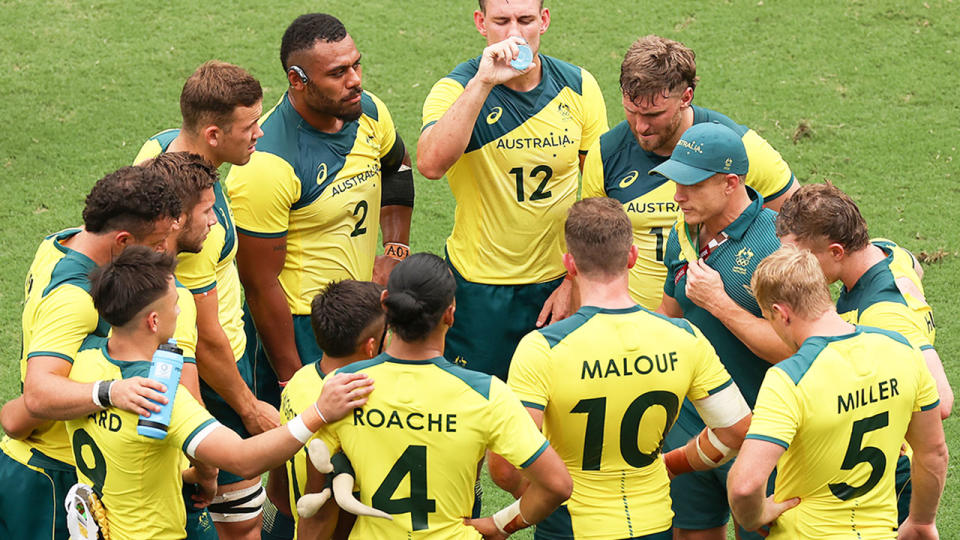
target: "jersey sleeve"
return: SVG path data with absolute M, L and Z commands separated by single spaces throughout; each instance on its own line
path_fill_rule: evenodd
M 281 402 L 280 411 L 281 423 L 285 424 L 316 402 L 323 384 L 317 385 L 317 381 L 313 378 L 306 377 L 298 371 L 290 380 L 281 393 Z M 299 370 L 315 370 L 314 364 L 308 364 Z
M 749 167 L 745 182 L 761 194 L 765 200 L 772 200 L 783 194 L 790 188 L 794 181 L 794 176 L 789 167 L 780 154 L 769 143 L 752 129 L 743 134 L 742 140 L 748 157 Z
M 599 197 L 606 197 L 603 166 L 601 151 L 600 139 L 598 138 L 590 148 L 586 156 L 582 176 L 582 198 Z
M 276 238 L 284 236 L 287 232 L 291 207 L 300 198 L 300 184 L 295 172 L 290 164 L 278 156 L 265 152 L 254 152 L 246 166 L 233 166 L 225 182 L 236 227 L 239 232 L 252 236 L 267 238 Z
M 529 333 L 521 340 L 516 349 L 511 361 L 508 379 L 508 386 L 525 407 L 544 410 L 549 401 L 550 389 L 548 364 L 550 348 L 544 337 L 539 332 L 535 331 Z
M 216 268 L 223 245 L 223 230 L 220 226 L 212 228 L 199 253 L 182 252 L 178 256 L 178 263 L 176 269 L 176 278 L 182 284 L 193 294 L 200 294 L 208 292 L 216 287 Z
M 607 116 L 604 100 L 599 86 L 595 79 L 588 71 L 581 69 L 582 78 L 583 116 L 583 122 L 580 153 L 585 153 L 598 141 L 600 136 L 608 130 Z
M 177 286 L 178 300 L 177 304 L 180 310 L 174 332 L 174 337 L 177 342 L 177 346 L 183 350 L 184 362 L 191 363 L 196 363 L 196 349 L 198 338 L 198 333 L 196 321 L 197 317 L 196 305 L 193 296 L 186 287 Z
M 147 160 L 155 157 L 161 154 L 163 150 L 159 142 L 155 139 L 151 138 L 144 143 L 133 161 L 133 165 L 138 165 Z
M 801 422 L 799 403 L 797 399 L 796 388 L 789 376 L 783 370 L 773 367 L 767 371 L 759 391 L 750 427 L 746 438 L 761 440 L 777 444 L 786 449 L 791 443 Z
M 36 311 L 35 319 L 32 324 L 35 331 L 30 340 L 27 359 L 37 356 L 50 356 L 57 357 L 72 363 L 84 339 L 97 328 L 99 317 L 90 295 L 80 287 L 64 284 L 51 291 L 41 302 Z
M 880 328 L 900 333 L 907 339 L 914 348 L 923 349 L 933 347 L 925 331 L 926 324 L 921 315 L 915 312 L 905 305 L 895 302 L 884 302 L 875 303 L 864 310 L 859 315 L 858 324 Z
M 488 448 L 501 456 L 518 468 L 525 468 L 534 462 L 546 449 L 549 444 L 516 396 L 497 377 L 491 377 L 489 406 L 491 410 L 487 416 L 491 420 L 488 427 Z
M 680 247 L 677 227 L 676 223 L 669 233 L 664 252 L 664 263 L 667 269 L 667 274 L 665 278 L 663 290 L 664 294 L 672 298 L 676 298 L 674 277 L 675 271 L 675 267 L 680 264 Z
M 933 409 L 939 406 L 940 402 L 938 391 L 936 387 L 936 383 L 921 353 L 914 354 L 916 367 L 918 374 L 918 385 L 916 401 L 913 408 L 913 412 L 926 411 Z
M 171 443 L 181 447 L 188 456 L 195 457 L 195 449 L 205 437 L 220 425 L 196 400 L 182 384 L 178 386 L 174 404 L 167 436 Z
M 387 156 L 393 148 L 397 141 L 397 133 L 395 125 L 391 115 L 385 104 L 378 98 L 372 94 L 368 93 L 373 100 L 377 108 L 378 119 L 376 123 L 376 131 L 380 146 L 380 158 Z
M 690 400 L 694 401 L 706 398 L 733 384 L 733 380 L 721 362 L 714 348 L 697 327 L 691 325 L 696 336 L 696 341 L 693 347 L 694 356 L 697 360 L 695 371 L 687 395 Z
M 437 82 L 431 89 L 424 103 L 422 114 L 422 125 L 421 132 L 428 127 L 439 121 L 449 108 L 464 91 L 464 87 L 452 79 L 445 77 Z

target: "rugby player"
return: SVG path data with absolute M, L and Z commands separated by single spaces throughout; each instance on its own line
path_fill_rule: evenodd
M 454 226 L 446 244 L 446 254 L 457 280 L 458 323 L 447 333 L 446 358 L 465 367 L 506 379 L 511 355 L 522 336 L 549 320 L 556 321 L 568 315 L 571 284 L 563 279 L 561 229 L 567 208 L 575 201 L 585 152 L 607 128 L 606 111 L 600 89 L 592 75 L 579 67 L 539 53 L 542 36 L 550 26 L 550 13 L 540 0 L 480 0 L 473 22 L 488 44 L 480 56 L 461 64 L 433 86 L 423 106 L 423 127 L 418 144 L 417 168 L 426 178 L 439 179 L 446 175 L 457 205 Z M 534 61 L 522 72 L 509 65 L 517 56 L 522 42 L 532 50 Z
M 89 271 L 113 259 L 131 244 L 162 250 L 181 213 L 180 201 L 172 188 L 157 173 L 136 167 L 125 167 L 100 179 L 88 194 L 83 212 L 83 227 L 64 230 L 49 236 L 40 244 L 25 281 L 25 297 L 22 318 L 21 396 L 4 405 L 1 416 L 7 435 L 0 444 L 0 475 L 5 489 L 0 490 L 0 537 L 31 539 L 67 538 L 62 502 L 70 486 L 76 482 L 74 459 L 62 420 L 103 410 L 94 393 L 95 385 L 71 381 L 68 376 L 81 344 L 88 334 L 106 335 L 110 326 L 99 317 L 90 296 Z M 119 381 L 110 387 L 109 400 L 115 407 L 139 414 L 160 409 L 147 398 L 162 402 L 161 384 L 139 377 Z
M 666 276 L 662 303 L 658 311 L 672 317 L 684 317 L 700 329 L 711 343 L 749 405 L 753 405 L 764 374 L 770 363 L 786 358 L 791 353 L 768 323 L 761 318 L 759 308 L 749 289 L 749 280 L 757 263 L 780 246 L 774 228 L 775 212 L 762 207 L 763 198 L 743 181 L 748 169 L 748 159 L 741 135 L 720 123 L 702 122 L 684 132 L 669 160 L 649 172 L 664 175 L 676 184 L 674 198 L 683 213 L 671 231 L 665 250 Z M 730 464 L 709 471 L 692 473 L 675 479 L 671 485 L 675 530 L 679 538 L 725 538 L 729 511 L 726 494 L 726 475 Z M 665 439 L 665 448 L 671 450 L 685 444 L 704 428 L 704 423 L 690 402 L 685 400 L 676 424 Z M 741 535 L 753 536 L 742 530 Z
M 445 262 L 434 254 L 418 253 L 401 262 L 392 273 L 382 299 L 392 337 L 382 355 L 339 368 L 335 373 L 367 373 L 379 383 L 365 406 L 355 410 L 353 414 L 317 433 L 332 454 L 342 449 L 356 470 L 361 502 L 392 515 L 392 521 L 359 515 L 350 535 L 360 538 L 396 538 L 427 534 L 444 538 L 477 538 L 477 532 L 466 525 L 472 525 L 485 536 L 509 533 L 542 520 L 570 495 L 571 481 L 563 463 L 538 430 L 517 399 L 498 378 L 462 368 L 443 359 L 444 335 L 454 321 L 456 282 Z M 487 518 L 464 521 L 472 509 L 477 466 L 488 447 L 523 469 L 531 484 L 521 500 Z
M 290 458 L 328 418 L 331 422 L 365 402 L 365 396 L 372 388 L 365 377 L 343 376 L 329 382 L 322 396 L 285 428 L 279 427 L 245 440 L 213 419 L 181 384 L 177 390 L 165 439 L 146 438 L 137 433 L 138 418 L 134 414 L 113 408 L 66 421 L 80 481 L 92 487 L 106 509 L 107 526 L 116 538 L 184 538 L 185 511 L 181 496 L 180 453 L 212 466 L 225 468 L 245 478 L 254 477 Z M 173 257 L 134 247 L 91 275 L 91 293 L 96 309 L 112 327 L 110 339 L 94 336 L 86 340 L 70 374 L 72 380 L 110 385 L 110 381 L 148 374 L 153 352 L 173 335 L 178 312 Z
M 599 138 L 587 155 L 583 172 L 583 197 L 611 197 L 621 201 L 633 224 L 635 243 L 639 250 L 638 262 L 631 270 L 630 291 L 637 302 L 649 309 L 656 309 L 660 303 L 666 270 L 664 263 L 664 243 L 680 209 L 674 199 L 675 185 L 664 178 L 647 176 L 646 172 L 668 159 L 684 131 L 697 123 L 718 121 L 737 132 L 744 144 L 749 160 L 744 182 L 764 197 L 764 206 L 776 210 L 797 188 L 795 177 L 778 152 L 753 130 L 738 124 L 723 114 L 691 104 L 698 81 L 694 52 L 681 43 L 654 35 L 639 38 L 629 48 L 621 65 L 620 82 L 625 119 Z
M 379 300 L 383 287 L 375 283 L 344 280 L 330 284 L 311 301 L 311 323 L 323 356 L 321 360 L 299 369 L 284 389 L 281 398 L 281 416 L 284 423 L 289 421 L 301 410 L 317 399 L 325 374 L 357 361 L 369 359 L 381 353 L 385 330 L 385 316 Z M 305 448 L 286 463 L 290 494 L 289 504 L 296 522 L 296 538 L 328 538 L 335 529 L 345 537 L 354 521 L 351 513 L 337 512 L 335 504 L 325 504 L 320 512 L 309 518 L 299 517 L 295 505 L 303 494 L 322 491 L 327 479 L 308 462 Z
M 217 420 L 244 437 L 279 426 L 279 414 L 274 406 L 256 399 L 251 389 L 253 382 L 250 363 L 247 359 L 240 283 L 234 262 L 237 254 L 236 230 L 231 212 L 219 180 L 214 173 L 212 196 L 216 221 L 201 248 L 188 253 L 180 252 L 176 279 L 190 290 L 195 306 L 198 336 L 197 351 L 203 404 Z M 240 165 L 248 162 L 258 139 L 263 135 L 258 122 L 262 109 L 262 90 L 259 82 L 241 67 L 218 61 L 207 61 L 187 79 L 180 96 L 182 127 L 159 133 L 145 143 L 137 157 L 137 163 L 165 152 L 187 151 L 201 156 L 215 168 L 224 163 Z M 218 530 L 230 538 L 259 537 L 261 504 L 265 496 L 258 480 L 245 480 L 222 470 L 218 476 L 219 492 L 212 505 L 212 518 Z M 181 319 L 187 310 L 181 309 Z
M 796 354 L 768 370 L 762 385 L 747 438 L 728 478 L 731 505 L 738 522 L 752 530 L 775 519 L 768 538 L 938 538 L 934 519 L 946 476 L 948 454 L 938 410 L 939 403 L 935 383 L 921 355 L 902 334 L 850 323 L 837 314 L 815 256 L 790 245 L 762 260 L 753 275 L 751 284 L 764 315 Z M 909 516 L 897 531 L 894 473 L 904 436 L 914 449 L 913 494 Z M 766 477 L 777 467 L 776 489 L 771 497 L 765 497 Z
M 565 239 L 569 252 L 564 255 L 564 266 L 575 282 L 581 308 L 569 318 L 528 334 L 520 343 L 513 359 L 508 383 L 561 456 L 574 480 L 572 498 L 537 527 L 536 538 L 615 538 L 672 539 L 672 523 L 668 476 L 719 466 L 736 454 L 750 423 L 750 410 L 704 335 L 686 320 L 665 318 L 636 304 L 628 290 L 628 272 L 637 257 L 630 220 L 618 201 L 608 198 L 587 198 L 572 205 L 565 226 Z M 660 448 L 686 396 L 706 420 L 707 427 L 690 442 L 660 459 Z M 520 494 L 514 468 L 499 466 L 500 458 L 490 458 L 490 473 L 508 472 L 513 494 Z

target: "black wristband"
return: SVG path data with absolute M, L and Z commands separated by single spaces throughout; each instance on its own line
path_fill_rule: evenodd
M 111 407 L 112 405 L 110 398 L 110 390 L 112 386 L 117 380 L 108 380 L 101 382 L 98 388 L 98 399 L 101 405 L 105 408 Z

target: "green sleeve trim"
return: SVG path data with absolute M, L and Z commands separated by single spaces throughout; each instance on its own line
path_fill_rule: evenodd
M 275 233 L 266 233 L 251 231 L 240 227 L 236 227 L 236 231 L 241 234 L 248 236 L 260 238 L 280 238 L 286 236 L 288 233 L 288 231 L 284 231 Z
M 935 402 L 926 406 L 921 407 L 920 411 L 924 412 L 935 409 L 935 408 L 939 407 L 940 403 L 941 402 L 938 398 Z
M 427 129 L 428 128 L 437 123 L 437 121 L 431 121 L 424 125 L 421 129 L 421 133 Z
M 724 383 L 717 387 L 713 389 L 708 391 L 708 396 L 711 396 L 734 384 L 733 383 L 732 377 Z
M 585 155 L 590 151 L 588 150 L 578 150 L 579 154 L 581 155 Z
M 522 405 L 524 405 L 524 407 L 535 409 L 542 411 L 545 410 L 545 405 L 543 405 L 531 402 L 525 401 L 521 401 Z
M 791 171 L 791 176 L 787 184 L 782 188 L 776 192 L 764 198 L 764 202 L 776 199 L 784 194 L 793 186 L 796 181 L 795 175 Z
M 74 360 L 70 356 L 60 353 L 49 351 L 35 351 L 27 354 L 27 360 L 36 357 L 43 356 L 47 356 L 59 358 L 73 364 Z
M 763 435 L 755 434 L 747 434 L 744 439 L 751 439 L 763 441 L 775 444 L 781 446 L 785 449 L 789 449 L 789 444 L 779 439 L 772 437 Z
M 192 364 L 196 365 L 196 360 L 194 357 L 184 356 L 182 361 L 186 364 Z
M 195 295 L 202 294 L 214 289 L 217 285 L 216 280 L 214 282 L 206 286 L 198 288 L 193 288 L 189 289 L 191 293 Z
M 929 344 L 925 345 L 923 345 L 919 347 L 919 351 L 933 350 L 935 349 L 933 345 Z
M 528 459 L 521 464 L 519 468 L 526 468 L 539 458 L 542 454 L 549 446 L 549 441 L 545 440 L 541 447 Z
M 202 431 L 202 430 L 216 421 L 214 418 L 210 418 L 205 421 L 199 426 L 192 431 L 184 441 L 182 445 L 182 450 L 185 454 L 193 438 Z

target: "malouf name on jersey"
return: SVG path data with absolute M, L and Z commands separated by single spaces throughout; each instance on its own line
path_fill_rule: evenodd
M 360 185 L 370 179 L 377 177 L 380 173 L 380 168 L 379 164 L 371 164 L 366 170 L 346 179 L 333 187 L 332 196 L 340 194 Z
M 513 138 L 503 137 L 497 140 L 496 148 L 510 150 L 565 147 L 576 143 L 566 134 L 555 134 L 551 133 L 546 137 L 519 137 Z
M 643 355 L 633 358 L 623 357 L 619 359 L 610 359 L 605 362 L 600 360 L 586 361 L 582 363 L 581 379 L 603 378 L 616 376 L 645 375 L 654 372 L 664 373 L 676 370 L 677 353 L 673 351 L 653 355 L 653 357 Z

